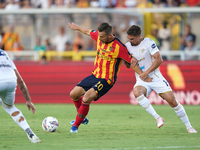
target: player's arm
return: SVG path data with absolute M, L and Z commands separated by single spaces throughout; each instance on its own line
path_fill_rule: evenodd
M 90 33 L 91 29 L 86 28 L 78 26 L 78 25 L 72 22 L 67 24 L 69 25 L 68 26 L 73 30 L 77 30 L 85 34 L 90 36 Z
M 17 69 L 14 69 L 15 73 L 17 77 L 17 84 L 20 89 L 22 92 L 26 100 L 26 104 L 29 110 L 30 110 L 30 107 L 32 109 L 32 113 L 36 112 L 35 111 L 35 108 L 31 101 L 31 98 L 29 94 L 28 89 L 25 83 L 22 78 Z
M 152 55 L 154 58 L 155 59 L 151 66 L 144 72 L 141 74 L 140 73 L 140 78 L 143 80 L 148 77 L 148 74 L 156 69 L 161 65 L 163 61 L 159 51 Z
M 143 73 L 140 67 L 139 66 L 137 62 L 137 65 L 133 66 L 129 65 L 131 64 L 125 61 L 124 62 L 127 68 L 132 68 L 137 74 L 141 75 Z M 151 79 L 148 75 L 145 79 L 142 80 L 146 82 L 151 82 L 152 81 L 152 77 Z

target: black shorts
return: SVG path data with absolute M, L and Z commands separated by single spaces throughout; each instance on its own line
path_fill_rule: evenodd
M 109 85 L 106 80 L 107 79 L 96 78 L 93 74 L 85 78 L 80 82 L 76 85 L 81 87 L 84 88 L 85 91 L 87 91 L 91 88 L 93 88 L 97 94 L 97 97 L 93 100 L 96 101 L 102 96 L 108 92 L 113 86 L 115 84 Z

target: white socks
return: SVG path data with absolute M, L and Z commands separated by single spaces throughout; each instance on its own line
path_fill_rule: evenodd
M 9 107 L 4 104 L 2 105 L 4 109 L 12 118 L 25 132 L 27 128 L 31 128 L 30 127 L 27 122 L 25 118 L 19 109 L 17 109 L 14 105 L 10 107 Z
M 174 106 L 173 108 L 175 111 L 178 117 L 182 120 L 188 130 L 191 126 L 192 127 L 190 123 L 187 115 L 184 108 L 183 107 L 179 102 L 178 104 L 175 108 Z
M 158 119 L 160 117 L 156 112 L 152 106 L 147 98 L 143 95 L 142 95 L 138 97 L 137 98 L 137 99 L 140 105 L 150 114 L 156 119 Z

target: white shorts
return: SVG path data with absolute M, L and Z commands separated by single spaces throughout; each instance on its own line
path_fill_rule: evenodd
M 11 106 L 12 105 L 14 104 L 15 98 L 15 93 L 17 84 L 16 81 L 12 81 L 14 82 L 0 82 L 0 97 L 3 102 L 4 103 Z
M 152 91 L 153 90 L 158 94 L 164 93 L 172 91 L 172 90 L 169 84 L 165 78 L 164 77 L 160 77 L 158 80 L 150 82 L 145 82 L 141 80 L 137 80 L 135 86 L 134 84 L 134 88 L 137 86 L 144 86 L 142 87 L 146 88 L 147 92 L 147 96 L 146 94 L 147 97 Z

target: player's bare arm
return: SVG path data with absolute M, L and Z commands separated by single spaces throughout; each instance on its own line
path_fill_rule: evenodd
M 86 28 L 78 26 L 78 25 L 72 22 L 67 24 L 69 25 L 68 26 L 73 30 L 77 30 L 85 34 L 90 36 L 90 33 L 91 29 Z
M 140 67 L 139 67 L 137 62 L 137 66 L 136 64 L 133 68 L 128 62 L 124 61 L 125 64 L 127 68 L 130 68 L 131 67 L 136 73 L 140 75 L 141 74 L 143 73 Z M 146 79 L 142 81 L 148 82 L 152 82 L 152 78 L 147 76 L 147 78 L 144 78 Z
M 26 104 L 29 110 L 30 110 L 31 107 L 32 110 L 33 115 L 35 111 L 35 108 L 31 101 L 31 98 L 29 94 L 28 89 L 25 83 L 19 73 L 15 68 L 14 70 L 17 77 L 17 84 L 20 89 L 22 92 L 26 100 Z
M 163 61 L 161 56 L 160 53 L 161 52 L 156 52 L 153 56 L 155 60 L 154 61 L 151 66 L 150 66 L 148 70 L 147 70 L 141 74 L 140 73 L 140 77 L 143 81 L 144 80 L 148 77 L 148 74 L 156 69 L 161 65 Z

